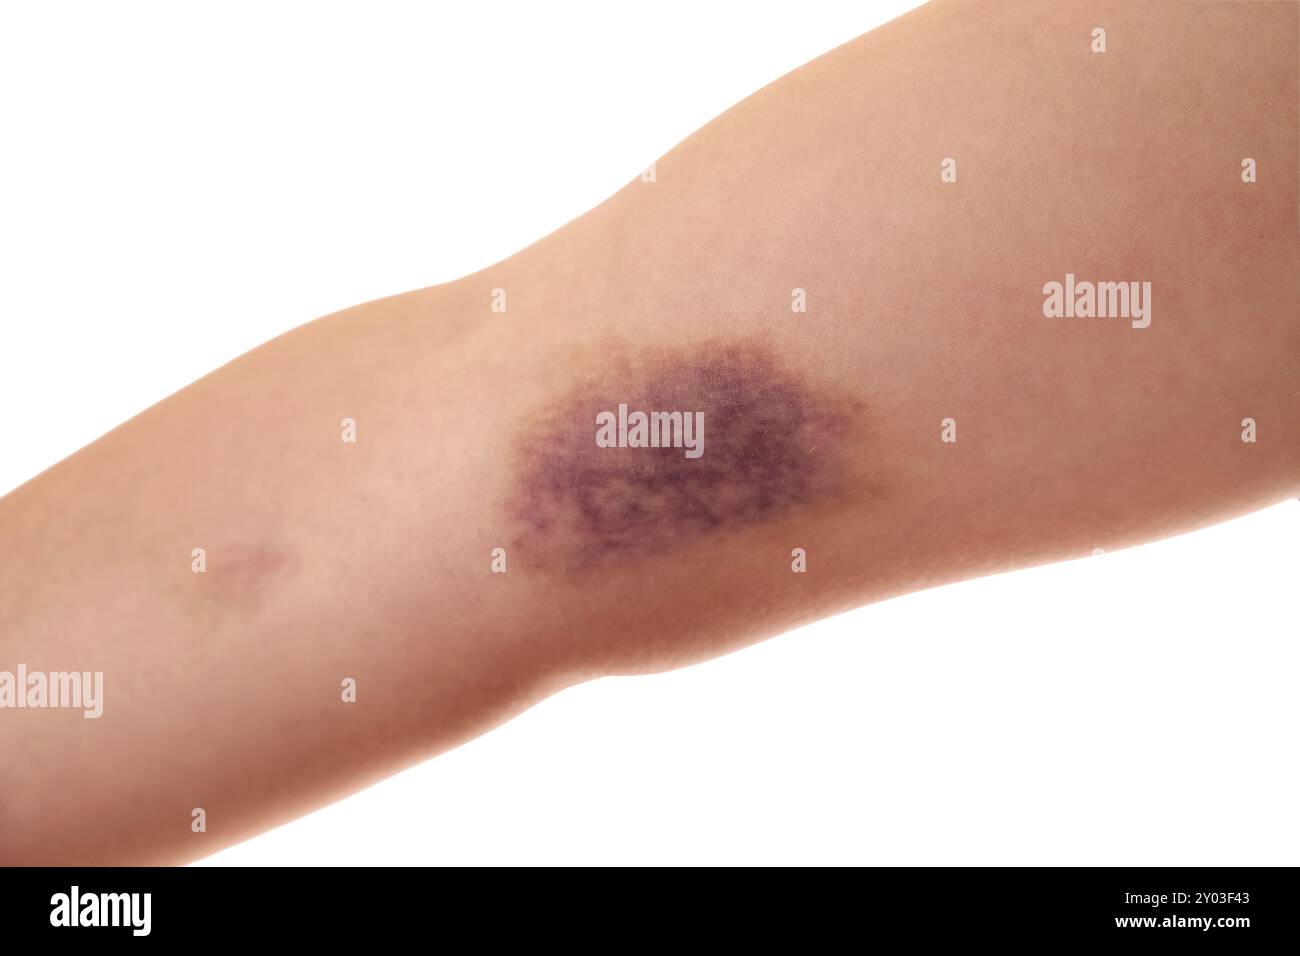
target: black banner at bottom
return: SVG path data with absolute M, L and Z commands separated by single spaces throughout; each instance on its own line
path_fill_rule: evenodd
M 592 879 L 580 870 L 540 877 L 530 870 L 495 873 L 433 869 L 247 869 L 194 867 L 173 869 L 0 869 L 0 925 L 6 945 L 103 947 L 286 941 L 301 949 L 311 945 L 409 943 L 413 932 L 427 945 L 454 945 L 465 931 L 486 943 L 501 943 L 509 935 L 553 945 L 584 939 L 608 946 L 723 942 L 734 946 L 752 935 L 770 943 L 791 932 L 806 946 L 848 935 L 856 942 L 898 938 L 934 942 L 988 942 L 1184 944 L 1293 946 L 1298 934 L 1295 869 L 1105 869 L 1053 868 L 851 869 L 765 874 L 759 886 L 750 874 L 711 871 L 622 871 Z

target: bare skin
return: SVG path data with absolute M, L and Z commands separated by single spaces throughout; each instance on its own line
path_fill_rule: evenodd
M 0 500 L 0 669 L 104 672 L 104 717 L 51 709 L 0 710 L 0 754 L 21 770 L 0 789 L 2 863 L 165 864 L 204 856 L 473 737 L 560 688 L 605 674 L 653 671 L 713 656 L 842 609 L 953 580 L 1131 545 L 1223 520 L 1300 493 L 1300 227 L 1296 4 L 979 4 L 939 1 L 829 53 L 736 106 L 658 161 L 654 173 L 542 241 L 478 275 L 352 308 L 275 339 L 154 407 Z M 704 411 L 706 452 L 595 447 L 595 414 L 618 406 Z M 1043 317 L 1044 285 L 1070 272 L 1083 280 L 1152 282 L 1151 321 Z M 1244 156 L 1258 161 L 1259 183 L 1240 181 Z M 1096 25 L 1108 31 L 1107 53 L 1088 49 Z M 357 680 L 357 704 L 340 701 L 342 679 Z M 191 833 L 192 809 L 207 811 L 207 833 Z M 340 441 L 341 419 L 356 420 L 357 442 Z M 943 158 L 957 160 L 957 182 L 940 181 Z M 492 549 L 505 548 L 508 571 L 491 572 Z M 793 549 L 807 552 L 807 573 L 791 573 Z M 1241 441 L 1245 417 L 1258 422 L 1258 442 Z M 491 312 L 493 289 L 507 290 L 507 311 Z M 807 312 L 791 312 L 793 289 L 806 290 Z M 193 573 L 191 550 L 202 547 L 207 571 Z M 949 417 L 959 440 L 940 440 Z

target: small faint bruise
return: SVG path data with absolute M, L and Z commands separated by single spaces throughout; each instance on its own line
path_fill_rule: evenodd
M 251 535 L 246 538 L 219 541 L 206 550 L 206 567 L 203 574 L 191 574 L 192 588 L 214 607 L 226 612 L 250 613 L 261 609 L 266 601 L 287 586 L 301 571 L 303 563 L 301 553 L 270 537 Z
M 506 504 L 516 552 L 531 567 L 564 574 L 599 567 L 617 559 L 673 552 L 703 538 L 720 536 L 833 502 L 852 488 L 849 448 L 862 427 L 863 402 L 793 371 L 772 348 L 763 344 L 707 341 L 689 348 L 643 351 L 624 345 L 602 350 L 600 360 L 538 416 L 522 424 L 514 442 L 513 489 Z M 667 409 L 702 414 L 709 436 L 706 454 L 692 459 L 673 447 L 600 447 L 596 440 L 598 415 L 621 404 L 638 409 Z

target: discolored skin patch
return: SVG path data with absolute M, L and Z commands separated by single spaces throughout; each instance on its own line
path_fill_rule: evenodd
M 603 349 L 593 371 L 556 399 L 554 405 L 520 427 L 514 442 L 514 487 L 505 507 L 515 533 L 512 546 L 525 563 L 540 570 L 565 573 L 591 569 L 620 558 L 671 553 L 701 539 L 719 537 L 836 501 L 855 487 L 849 462 L 866 413 L 862 402 L 838 389 L 823 387 L 790 369 L 767 345 L 710 340 L 688 348 L 638 353 L 622 345 Z M 617 410 L 620 403 L 635 411 L 704 412 L 704 453 L 692 460 L 679 447 L 598 447 L 596 415 Z
M 253 537 L 226 542 L 222 540 L 207 550 L 206 571 L 202 575 L 186 572 L 194 592 L 202 597 L 213 607 L 225 612 L 251 612 L 260 609 L 268 596 L 282 589 L 301 572 L 303 562 L 300 553 L 268 538 Z

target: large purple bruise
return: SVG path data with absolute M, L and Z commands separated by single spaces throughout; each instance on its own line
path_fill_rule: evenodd
M 530 565 L 566 571 L 600 564 L 614 556 L 662 553 L 695 540 L 779 517 L 844 491 L 844 444 L 861 412 L 861 403 L 834 390 L 822 389 L 781 365 L 773 351 L 757 345 L 710 342 L 693 349 L 622 356 L 565 392 L 551 409 L 524 427 L 516 442 L 516 486 L 506 508 L 518 532 L 512 544 Z M 703 412 L 706 438 L 702 456 L 688 459 L 678 447 L 597 447 L 597 415 L 622 403 L 637 410 Z

